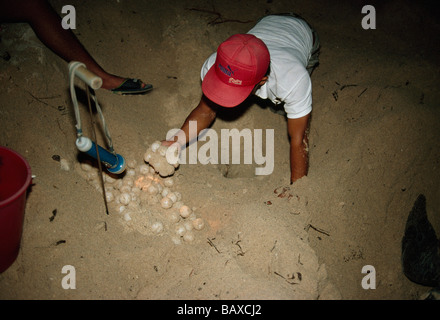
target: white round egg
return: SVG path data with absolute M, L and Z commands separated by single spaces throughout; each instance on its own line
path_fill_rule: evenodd
M 151 229 L 154 233 L 158 233 L 162 232 L 164 227 L 163 226 L 162 222 L 158 221 L 154 223 L 153 223 L 151 227 Z
M 121 196 L 120 194 L 119 199 L 120 203 L 124 205 L 128 205 L 129 202 L 130 204 L 131 199 L 131 195 L 128 193 L 121 193 Z
M 180 215 L 184 218 L 186 218 L 190 215 L 192 211 L 191 210 L 188 206 L 184 205 L 179 209 L 179 211 Z
M 189 231 L 187 231 L 183 236 L 184 241 L 189 242 L 195 241 L 194 240 L 195 238 L 193 233 Z
M 161 145 L 160 141 L 156 141 L 152 143 L 150 147 L 150 149 L 154 152 L 156 152 L 159 148 Z
M 172 200 L 168 197 L 163 197 L 160 202 L 161 203 L 161 207 L 166 209 L 171 208 L 173 204 Z
M 192 219 L 192 224 L 194 228 L 194 229 L 199 230 L 201 230 L 204 226 L 204 222 L 201 218 L 197 218 L 193 220 Z

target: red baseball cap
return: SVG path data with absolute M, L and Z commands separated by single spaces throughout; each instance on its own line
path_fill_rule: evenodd
M 265 75 L 269 66 L 270 60 L 270 54 L 264 42 L 253 35 L 249 34 L 237 34 L 232 36 L 218 46 L 215 64 L 210 69 L 205 76 L 202 83 L 202 91 L 210 100 L 223 107 L 234 107 L 240 104 L 249 96 L 256 84 L 258 84 Z

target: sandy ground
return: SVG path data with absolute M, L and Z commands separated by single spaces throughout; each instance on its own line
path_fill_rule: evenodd
M 229 35 L 247 31 L 263 14 L 294 11 L 304 16 L 320 35 L 322 47 L 319 66 L 313 74 L 313 109 L 310 133 L 310 168 L 308 176 L 289 187 L 288 143 L 285 119 L 252 101 L 240 108 L 237 116 L 223 113 L 211 127 L 219 132 L 223 129 L 275 129 L 275 165 L 272 175 L 255 177 L 255 165 L 184 164 L 175 172 L 173 189 L 205 224 L 204 229 L 194 232 L 194 241 L 173 242 L 174 225 L 166 220 L 166 213 L 158 204 L 148 203 L 139 220 L 124 221 L 124 215 L 112 210 L 107 216 L 101 193 L 84 177 L 75 143 L 75 120 L 68 87 L 67 64 L 42 45 L 27 24 L 3 24 L 0 35 L 0 144 L 16 150 L 27 159 L 35 176 L 28 194 L 20 253 L 14 264 L 0 276 L 0 299 L 372 299 L 416 299 L 429 288 L 413 284 L 403 275 L 400 260 L 400 246 L 406 219 L 418 194 L 423 193 L 427 199 L 429 220 L 440 234 L 440 179 L 439 74 L 438 13 L 428 3 L 416 5 L 406 1 L 383 1 L 376 5 L 377 30 L 364 30 L 361 26 L 363 1 L 339 1 L 331 5 L 323 1 L 191 1 L 97 1 L 74 1 L 77 13 L 77 36 L 101 65 L 108 71 L 122 76 L 137 77 L 154 85 L 154 91 L 143 96 L 118 96 L 99 89 L 97 94 L 117 152 L 140 165 L 150 143 L 164 138 L 169 129 L 178 128 L 200 98 L 200 68 L 205 59 Z M 62 289 L 62 267 L 72 265 L 76 272 L 76 289 Z M 372 265 L 376 273 L 376 289 L 362 289 L 364 265 Z M 82 87 L 78 84 L 84 130 L 92 135 Z M 165 229 L 157 235 L 147 228 L 156 220 L 163 221 Z M 69 170 L 63 170 L 56 156 L 68 162 Z M 59 13 L 65 2 L 57 0 L 52 2 Z

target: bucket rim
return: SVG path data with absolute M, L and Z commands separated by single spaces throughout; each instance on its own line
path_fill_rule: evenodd
M 12 153 L 20 159 L 24 164 L 26 168 L 27 172 L 26 180 L 25 181 L 22 187 L 12 195 L 6 199 L 2 201 L 0 201 L 0 208 L 10 204 L 11 203 L 17 199 L 23 194 L 25 193 L 31 182 L 32 177 L 31 168 L 27 160 L 20 154 L 14 150 L 4 146 L 0 146 L 0 150 L 5 150 Z

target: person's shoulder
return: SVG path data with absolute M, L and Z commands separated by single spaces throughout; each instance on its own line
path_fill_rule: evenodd
M 306 68 L 296 59 L 291 56 L 287 55 L 283 57 L 286 59 L 279 59 L 279 61 L 273 61 L 278 59 L 276 57 L 271 62 L 271 71 L 270 71 L 277 80 L 292 82 L 305 81 L 309 81 L 310 77 L 308 72 Z
M 214 63 L 216 59 L 217 52 L 213 52 L 205 61 L 205 63 L 212 64 L 210 65 L 214 64 Z
M 201 71 L 201 79 L 203 80 L 206 74 L 209 70 L 214 64 L 216 59 L 216 52 L 214 52 L 206 59 L 202 66 Z
M 278 68 L 274 70 L 271 70 L 268 80 L 268 85 L 272 87 L 277 87 L 276 91 L 285 97 L 302 95 L 306 94 L 309 90 L 311 86 L 311 80 L 309 74 L 306 69 L 302 66 L 298 64 L 292 65 L 282 68 Z

